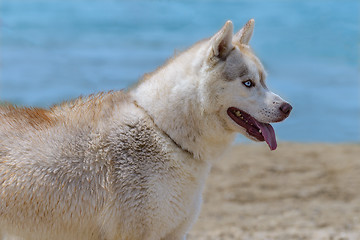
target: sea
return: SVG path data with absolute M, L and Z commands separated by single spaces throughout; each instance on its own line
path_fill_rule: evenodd
M 360 22 L 360 0 L 200 0 L 168 1 L 136 0 L 132 1 L 110 0 L 0 0 L 0 100 L 23 106 L 49 107 L 57 103 L 96 92 L 123 89 L 132 86 L 146 73 L 151 72 L 176 53 L 183 51 L 199 40 L 210 37 L 222 27 L 226 20 L 233 20 L 236 32 L 251 18 L 255 19 L 255 31 L 250 43 L 268 71 L 267 86 L 290 102 L 294 106 L 291 116 L 282 123 L 273 124 L 279 141 L 342 143 L 360 143 L 360 70 L 359 66 Z M 238 137 L 237 142 L 247 141 L 242 137 Z

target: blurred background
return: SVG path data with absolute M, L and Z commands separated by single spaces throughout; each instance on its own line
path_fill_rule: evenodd
M 282 123 L 273 125 L 279 141 L 320 142 L 360 142 L 360 90 L 359 49 L 360 25 L 359 18 L 360 2 L 356 0 L 314 0 L 291 0 L 197 1 L 163 1 L 65 0 L 0 0 L 0 101 L 10 102 L 22 106 L 48 107 L 59 102 L 100 91 L 117 90 L 132 86 L 144 73 L 152 71 L 175 53 L 184 50 L 199 40 L 209 37 L 219 30 L 227 19 L 233 20 L 236 32 L 252 17 L 256 22 L 255 31 L 251 43 L 254 50 L 262 61 L 268 72 L 268 87 L 293 104 L 294 109 L 289 119 Z M 239 135 L 237 142 L 247 141 Z

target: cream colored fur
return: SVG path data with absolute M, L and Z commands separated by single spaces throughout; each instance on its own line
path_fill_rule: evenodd
M 279 104 L 285 102 L 266 88 L 264 68 L 248 46 L 253 30 L 254 21 L 250 20 L 234 37 L 232 24 L 229 20 L 220 31 L 209 39 L 201 41 L 154 72 L 146 76 L 138 85 L 126 92 L 112 92 L 83 98 L 54 107 L 50 110 L 7 107 L 0 107 L 0 232 L 4 237 L 12 235 L 29 240 L 62 240 L 66 239 L 83 240 L 128 240 L 185 239 L 200 210 L 202 190 L 212 164 L 229 146 L 237 131 L 247 135 L 244 129 L 234 123 L 226 113 L 228 107 L 237 106 L 251 114 L 260 121 L 269 122 L 282 120 L 277 111 Z M 238 72 L 240 68 L 248 73 L 241 78 L 251 78 L 259 85 L 251 94 L 241 83 Z

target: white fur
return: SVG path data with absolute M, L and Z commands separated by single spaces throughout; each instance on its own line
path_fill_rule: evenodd
M 264 81 L 265 72 L 260 62 L 251 51 L 248 45 L 253 29 L 253 19 L 233 37 L 233 25 L 229 20 L 221 30 L 211 38 L 200 42 L 145 78 L 136 86 L 126 93 L 118 92 L 97 95 L 58 106 L 48 111 L 26 109 L 18 111 L 11 108 L 0 108 L 0 232 L 3 236 L 14 235 L 27 239 L 125 240 L 130 239 L 185 239 L 187 233 L 196 219 L 201 207 L 201 194 L 212 163 L 228 148 L 236 132 L 247 133 L 226 114 L 227 108 L 233 106 L 243 109 L 260 121 L 267 122 L 282 120 L 278 109 L 283 100 L 268 90 Z M 242 81 L 249 78 L 257 84 L 251 91 L 243 86 Z M 246 71 L 246 75 L 238 76 L 239 69 Z

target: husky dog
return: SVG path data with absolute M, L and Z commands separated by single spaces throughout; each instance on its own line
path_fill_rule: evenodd
M 199 42 L 152 73 L 145 75 L 138 85 L 126 91 L 103 93 L 55 106 L 48 110 L 35 108 L 23 108 L 4 106 L 0 108 L 0 233 L 4 237 L 14 235 L 26 240 L 62 240 L 66 239 L 83 240 L 134 240 L 183 239 L 195 221 L 200 210 L 202 190 L 212 164 L 228 147 L 238 131 L 254 141 L 265 141 L 273 151 L 277 146 L 274 130 L 269 123 L 283 121 L 288 115 L 293 107 L 268 89 L 265 82 L 266 74 L 262 65 L 248 45 L 253 32 L 254 20 L 250 20 L 240 31 L 233 35 L 233 24 L 229 20 L 213 37 Z

